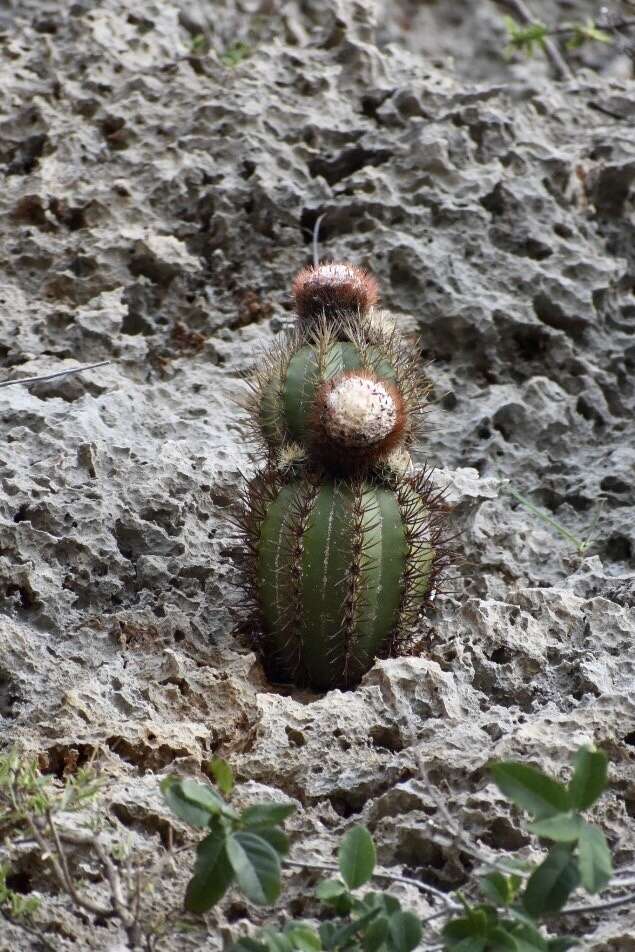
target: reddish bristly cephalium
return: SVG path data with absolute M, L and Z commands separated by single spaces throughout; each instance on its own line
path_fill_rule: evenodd
M 378 301 L 378 284 L 375 278 L 367 271 L 354 265 L 346 263 L 329 263 L 304 268 L 296 277 L 293 283 L 293 293 L 297 313 L 301 322 L 314 319 L 330 312 L 366 314 Z

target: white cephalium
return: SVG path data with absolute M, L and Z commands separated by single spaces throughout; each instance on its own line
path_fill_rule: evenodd
M 338 381 L 325 393 L 321 416 L 321 422 L 325 432 L 332 440 L 345 446 L 356 447 L 372 446 L 386 439 L 395 428 L 398 422 L 398 408 L 392 394 L 386 385 L 380 381 L 362 376 L 349 376 Z

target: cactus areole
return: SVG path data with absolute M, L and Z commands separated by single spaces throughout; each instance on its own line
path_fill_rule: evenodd
M 251 534 L 255 588 L 265 630 L 266 652 L 272 672 L 277 678 L 324 689 L 350 686 L 358 682 L 377 656 L 387 655 L 414 622 L 435 573 L 435 540 L 438 535 L 434 507 L 430 508 L 428 487 L 414 480 L 404 480 L 396 490 L 364 480 L 300 479 L 283 482 L 271 471 L 251 485 Z

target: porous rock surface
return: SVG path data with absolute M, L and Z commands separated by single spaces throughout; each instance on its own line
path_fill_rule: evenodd
M 148 923 L 178 918 L 192 854 L 165 857 L 164 844 L 188 835 L 161 802 L 157 782 L 169 769 L 196 775 L 214 752 L 229 759 L 237 775 L 239 800 L 293 797 L 299 810 L 290 825 L 305 857 L 328 862 L 348 825 L 364 821 L 376 837 L 381 865 L 451 890 L 468 881 L 472 859 L 438 840 L 445 830 L 438 795 L 475 840 L 494 850 L 533 852 L 520 816 L 502 802 L 483 769 L 491 757 L 518 757 L 566 777 L 568 757 L 582 743 L 597 742 L 611 757 L 611 788 L 597 812 L 619 865 L 632 865 L 635 851 L 634 586 L 634 217 L 635 144 L 630 124 L 595 108 L 634 115 L 634 83 L 581 69 L 574 81 L 554 85 L 544 64 L 505 63 L 498 12 L 486 3 L 470 38 L 457 25 L 455 60 L 445 4 L 425 5 L 425 25 L 437 24 L 440 58 L 433 62 L 429 29 L 418 48 L 408 27 L 409 4 L 394 4 L 395 18 L 365 2 L 286 3 L 266 13 L 235 3 L 29 0 L 1 7 L 1 221 L 0 355 L 5 379 L 108 358 L 110 366 L 28 389 L 19 385 L 0 390 L 0 721 L 3 745 L 16 744 L 61 778 L 94 755 L 106 783 L 99 806 L 114 841 L 129 835 L 136 858 L 158 874 L 155 891 L 144 898 Z M 270 686 L 255 656 L 234 632 L 241 594 L 233 587 L 236 541 L 225 514 L 257 461 L 238 405 L 242 374 L 290 316 L 289 282 L 308 257 L 311 228 L 322 213 L 322 253 L 369 266 L 406 335 L 419 336 L 437 398 L 428 438 L 414 454 L 437 465 L 454 503 L 465 577 L 422 618 L 423 654 L 379 662 L 356 691 L 318 696 Z M 43 901 L 38 920 L 58 949 L 123 949 L 116 926 L 79 917 L 28 844 L 18 870 Z M 160 939 L 162 949 L 214 948 L 262 916 L 233 894 L 191 933 Z M 596 949 L 635 948 L 633 912 L 619 910 L 575 925 Z M 595 522 L 595 541 L 583 554 L 515 501 L 511 486 L 583 539 Z M 295 916 L 311 915 L 304 873 L 287 880 Z M 36 940 L 2 923 L 0 949 L 30 949 Z M 249 40 L 248 56 L 234 65 L 221 55 L 236 40 Z M 431 907 L 412 890 L 407 897 L 423 912 Z M 209 53 L 192 38 L 211 36 Z

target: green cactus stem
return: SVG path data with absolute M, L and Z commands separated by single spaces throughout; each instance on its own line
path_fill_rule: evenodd
M 348 340 L 339 340 L 327 322 L 323 322 L 308 337 L 298 332 L 267 356 L 262 367 L 251 382 L 252 395 L 250 413 L 256 433 L 269 451 L 279 452 L 286 442 L 294 442 L 306 446 L 309 453 L 323 461 L 336 464 L 344 458 L 349 463 L 366 464 L 389 452 L 397 445 L 410 443 L 419 424 L 430 388 L 419 373 L 414 358 L 397 339 L 395 333 L 378 333 L 369 341 L 364 330 L 352 324 L 347 327 Z M 373 424 L 373 413 L 378 415 Z
M 386 656 L 407 640 L 422 606 L 433 591 L 444 556 L 440 529 L 443 504 L 425 472 L 414 478 L 401 478 L 394 489 L 375 480 L 317 477 L 310 468 L 286 481 L 279 470 L 268 468 L 250 484 L 243 526 L 251 556 L 248 574 L 264 633 L 263 654 L 273 677 L 323 689 L 355 685 L 378 656 Z

